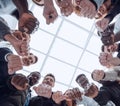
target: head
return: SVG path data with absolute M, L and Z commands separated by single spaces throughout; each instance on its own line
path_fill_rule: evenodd
M 74 11 L 76 15 L 81 16 L 80 11 L 81 13 L 81 9 L 79 5 L 78 6 L 74 0 L 73 3 L 73 11 Z
M 100 7 L 95 17 L 97 19 L 102 19 L 107 15 L 111 8 L 111 0 L 105 0 L 104 2 Z
M 34 64 L 38 61 L 38 57 L 34 55 L 31 53 L 27 56 L 23 56 L 22 59 L 22 61 L 24 66 L 28 66 Z
M 89 82 L 87 78 L 84 74 L 81 74 L 77 76 L 76 81 L 79 85 L 81 87 L 84 89 L 86 89 L 86 88 L 89 84 Z
M 44 78 L 42 82 L 42 84 L 46 84 L 52 87 L 54 87 L 55 83 L 55 76 L 53 74 L 49 73 L 50 74 L 47 74 Z
M 117 51 L 118 49 L 118 45 L 119 44 L 115 43 L 112 45 L 107 45 L 109 46 L 102 45 L 101 49 L 103 53 L 104 52 L 112 52 L 113 53 Z
M 41 77 L 40 73 L 36 71 L 35 72 L 31 72 L 27 77 L 29 80 L 29 85 L 32 86 L 38 83 L 38 82 Z

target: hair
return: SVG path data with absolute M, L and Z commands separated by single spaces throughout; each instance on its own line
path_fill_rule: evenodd
M 33 56 L 35 57 L 35 64 L 38 60 L 38 57 L 37 56 Z
M 55 82 L 55 76 L 51 73 L 50 73 L 45 76 L 45 77 L 49 76 L 53 78 Z
M 85 76 L 85 74 L 81 74 L 77 76 L 76 81 L 76 83 L 81 76 Z
M 35 64 L 38 60 L 38 57 L 36 56 L 32 53 L 28 54 L 31 55 L 33 55 L 35 58 L 35 62 L 34 62 Z
M 104 45 L 101 46 L 101 51 L 104 52 Z

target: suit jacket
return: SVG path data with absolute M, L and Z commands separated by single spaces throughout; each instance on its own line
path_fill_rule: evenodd
M 21 91 L 17 90 L 13 85 L 12 87 L 11 80 L 11 79 L 14 74 L 13 75 L 9 75 L 8 73 L 8 69 L 7 64 L 8 64 L 6 60 L 5 59 L 5 55 L 9 53 L 13 53 L 12 52 L 10 49 L 6 48 L 0 48 L 0 106 L 23 106 L 25 102 L 26 96 L 26 91 Z

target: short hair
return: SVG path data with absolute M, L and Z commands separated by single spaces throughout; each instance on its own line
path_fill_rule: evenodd
M 53 78 L 55 82 L 55 76 L 51 73 L 48 74 L 44 76 L 46 77 L 49 76 Z
M 37 63 L 38 59 L 38 57 L 34 55 L 35 59 L 35 63 Z
M 101 46 L 101 51 L 104 52 L 104 45 Z
M 78 80 L 81 76 L 85 76 L 86 78 L 85 74 L 81 74 L 76 77 L 76 82 L 78 82 Z

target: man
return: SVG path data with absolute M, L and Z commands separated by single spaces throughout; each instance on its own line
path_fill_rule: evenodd
M 28 9 L 28 4 L 27 0 L 4 0 L 6 1 L 1 0 L 0 3 L 0 14 L 6 14 L 4 13 L 15 15 L 18 19 L 19 21 L 18 26 L 19 30 L 23 32 L 24 31 L 25 31 L 30 34 L 31 33 L 35 30 L 34 29 L 36 30 L 36 28 L 38 28 L 39 23 L 35 17 L 33 16 L 32 11 L 31 13 Z M 14 9 L 18 8 L 17 9 L 17 10 Z
M 66 105 L 65 101 L 62 101 L 66 98 L 65 97 L 62 93 L 63 92 L 58 91 L 56 92 L 52 92 L 52 88 L 54 87 L 55 83 L 55 79 L 54 75 L 50 74 L 47 74 L 44 78 L 42 82 L 43 83 L 38 86 L 39 87 L 34 87 L 35 92 L 39 95 L 37 96 L 36 96 L 32 98 L 31 98 L 29 106 L 66 106 Z
M 30 85 L 31 86 L 32 86 L 37 83 L 40 78 L 40 73 L 36 72 L 31 73 L 28 77 L 27 77 L 22 74 L 16 74 L 14 73 L 10 75 L 8 73 L 8 65 L 12 63 L 15 63 L 11 65 L 13 66 L 13 70 L 16 69 L 20 69 L 22 66 L 21 61 L 19 56 L 12 54 L 13 53 L 9 50 L 11 49 L 5 48 L 0 48 L 0 77 L 1 78 L 0 81 L 0 106 L 23 106 L 25 102 L 26 97 L 28 92 L 26 91 Z
M 87 92 L 86 91 L 85 95 L 92 98 L 101 106 L 107 105 L 106 104 L 110 101 L 111 101 L 116 105 L 114 106 L 119 106 L 120 104 L 120 100 L 119 102 L 120 96 L 120 85 L 118 81 L 102 81 L 100 82 L 102 85 L 98 91 L 98 87 L 96 85 L 92 84 L 89 88 Z M 83 83 L 84 83 L 86 79 L 85 77 L 81 77 L 80 79 L 82 84 Z M 96 104 L 95 106 L 97 106 Z
M 13 34 L 11 31 L 11 30 L 4 19 L 0 17 L 0 40 L 2 40 L 10 42 L 10 43 L 15 49 L 18 54 L 22 56 L 24 55 L 28 55 L 29 49 L 28 50 L 29 45 L 28 47 L 28 42 L 26 41 L 24 41 L 16 39 L 16 37 L 11 35 Z M 22 33 L 17 33 L 19 35 Z
M 21 91 L 24 90 L 27 88 L 28 84 L 28 79 L 24 76 L 20 74 L 21 75 L 14 75 L 16 74 L 9 75 L 8 72 L 8 66 L 7 66 L 9 62 L 8 63 L 6 59 L 9 58 L 9 61 L 15 61 L 16 64 L 13 64 L 14 69 L 19 68 L 19 69 L 21 68 L 21 64 L 20 64 L 21 62 L 20 63 L 19 58 L 18 56 L 14 56 L 17 58 L 8 57 L 7 54 L 12 54 L 12 53 L 9 49 L 5 48 L 0 48 L 0 71 L 1 69 L 0 74 L 0 106 L 22 106 L 25 98 L 24 97 L 25 93 Z M 24 98 L 22 99 L 18 99 L 19 98 Z M 18 98 L 17 97 L 18 95 Z

